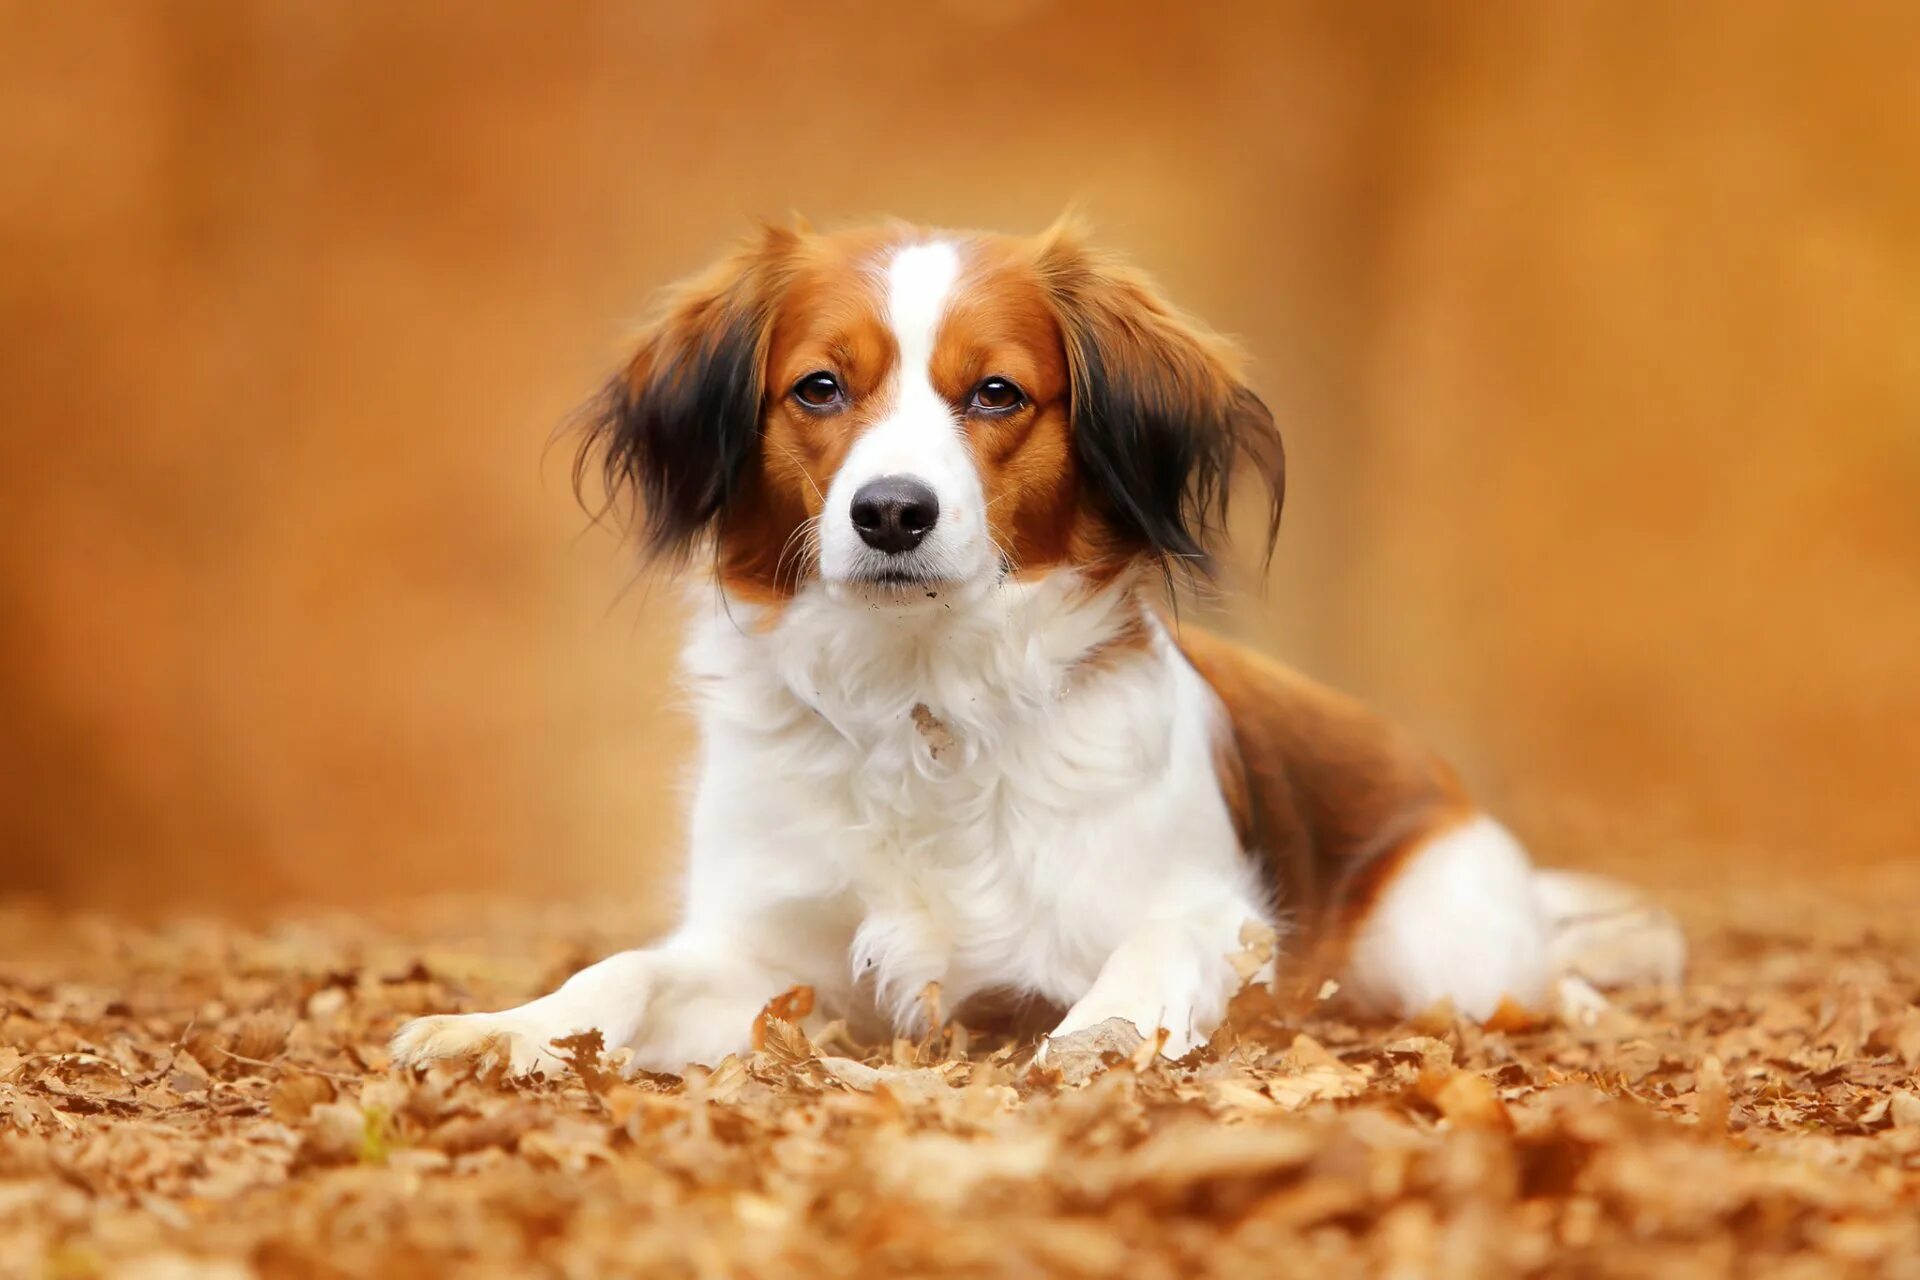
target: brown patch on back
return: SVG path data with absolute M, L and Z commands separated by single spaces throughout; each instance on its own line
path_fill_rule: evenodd
M 1339 922 L 1353 912 L 1363 913 L 1398 868 L 1405 854 L 1432 833 L 1463 819 L 1472 809 L 1453 771 L 1405 732 L 1357 703 L 1280 665 L 1202 631 L 1188 628 L 1180 636 L 1181 649 L 1226 706 L 1232 739 L 1218 745 L 1215 757 L 1223 791 L 1248 848 L 1261 856 L 1284 910 L 1304 912 L 1318 929 L 1340 932 Z

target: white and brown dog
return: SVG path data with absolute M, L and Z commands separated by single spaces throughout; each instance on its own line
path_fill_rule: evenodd
M 1605 884 L 1535 870 L 1516 840 L 1469 801 L 1449 767 L 1354 702 L 1219 639 L 1169 624 L 1161 610 L 1168 568 L 1203 572 L 1238 462 L 1265 485 L 1277 525 L 1283 482 L 1282 445 L 1267 409 L 1237 375 L 1231 353 L 1068 223 L 1032 239 L 888 226 L 834 235 L 773 228 L 676 292 L 592 412 L 582 462 L 636 502 L 653 553 L 711 550 L 715 584 L 685 652 L 703 733 L 682 924 L 660 944 L 595 963 L 551 994 L 505 1012 L 419 1018 L 395 1037 L 396 1062 L 493 1053 L 519 1071 L 556 1067 L 551 1041 L 593 1027 L 645 1069 L 675 1071 L 746 1049 L 756 1012 L 785 988 L 808 983 L 828 1010 L 915 1025 L 925 984 L 938 981 L 949 1006 L 987 990 L 1017 992 L 1063 1007 L 1056 1036 L 1121 1017 L 1181 1056 L 1215 1029 L 1237 984 L 1229 958 L 1249 921 L 1279 924 L 1293 954 L 1335 943 L 1345 993 L 1380 1012 L 1417 1012 L 1441 1000 L 1483 1018 L 1505 998 L 1536 1005 L 1585 952 L 1601 982 L 1673 977 L 1682 945 L 1666 917 L 1642 914 L 1596 940 L 1581 914 L 1619 904 Z

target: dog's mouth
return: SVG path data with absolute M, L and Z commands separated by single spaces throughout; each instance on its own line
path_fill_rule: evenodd
M 904 595 L 913 591 L 938 591 L 950 582 L 901 568 L 882 568 L 853 581 L 869 590 Z
M 878 566 L 846 579 L 847 586 L 871 599 L 893 603 L 910 603 L 922 599 L 933 600 L 957 584 L 946 578 L 920 570 L 890 566 Z

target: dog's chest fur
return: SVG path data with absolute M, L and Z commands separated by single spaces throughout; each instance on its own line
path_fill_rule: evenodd
M 1147 646 L 1113 654 L 1114 638 L 1141 625 L 1140 604 L 1120 591 L 1091 596 L 1069 580 L 1056 578 L 907 612 L 859 609 L 803 591 L 766 630 L 720 613 L 697 631 L 687 662 L 701 699 L 705 753 L 701 806 L 727 839 L 771 841 L 787 852 L 779 884 L 754 887 L 837 904 L 850 931 L 845 949 L 850 979 L 871 982 L 881 1008 L 897 1013 L 912 1005 L 927 981 L 939 981 L 949 1001 L 988 987 L 1012 986 L 1064 1000 L 1085 989 L 1118 935 L 1148 914 L 1190 850 L 1170 845 L 1199 843 L 1202 863 L 1238 856 L 1210 766 L 1211 695 L 1153 621 Z

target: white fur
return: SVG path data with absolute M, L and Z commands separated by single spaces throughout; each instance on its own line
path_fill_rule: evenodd
M 1505 829 L 1489 817 L 1481 816 L 1435 837 L 1413 852 L 1359 927 L 1341 986 L 1369 1010 L 1413 1016 L 1446 999 L 1466 1016 L 1484 1020 L 1507 997 L 1526 1007 L 1541 1008 L 1553 975 L 1548 922 L 1535 903 L 1533 870 L 1524 851 Z
M 1685 936 L 1677 920 L 1634 889 L 1599 875 L 1533 868 L 1521 846 L 1499 823 L 1483 815 L 1434 837 L 1415 851 L 1361 924 L 1340 984 L 1362 1009 L 1412 1017 L 1445 1000 L 1466 1016 L 1485 1020 L 1506 997 L 1534 1010 L 1599 998 L 1591 986 L 1674 985 L 1680 980 L 1688 957 Z
M 930 366 L 938 329 L 960 271 L 959 250 L 950 242 L 934 241 L 899 248 L 884 266 L 886 310 L 899 355 L 887 385 L 874 393 L 886 403 L 885 413 L 857 439 L 829 487 L 820 524 L 820 571 L 831 592 L 846 599 L 865 595 L 856 582 L 887 559 L 890 568 L 906 570 L 932 580 L 953 583 L 980 581 L 994 570 L 994 554 L 986 522 L 982 489 L 958 419 L 931 381 Z M 896 475 L 918 478 L 932 489 L 939 503 L 938 520 L 918 549 L 890 558 L 862 543 L 850 520 L 850 508 L 855 492 L 869 480 Z
M 1156 621 L 1149 651 L 1086 669 L 1078 661 L 1133 621 L 1138 602 L 1121 586 L 1094 593 L 1066 571 L 1034 584 L 996 584 L 972 600 L 896 609 L 849 605 L 810 585 L 767 628 L 749 605 L 715 606 L 695 627 L 685 660 L 699 704 L 702 744 L 682 926 L 656 949 L 619 955 L 578 974 L 557 993 L 503 1014 L 424 1020 L 402 1031 L 395 1056 L 411 1061 L 497 1046 L 518 1070 L 544 1065 L 540 1045 L 591 1025 L 636 1051 L 636 1065 L 669 1071 L 745 1049 L 752 1016 L 764 1001 L 794 983 L 812 984 L 827 1009 L 913 1027 L 924 985 L 938 981 L 948 1008 L 978 991 L 1011 987 L 1070 1007 L 1060 1033 L 1123 1016 L 1146 1034 L 1169 1028 L 1168 1053 L 1183 1053 L 1217 1024 L 1235 982 L 1228 960 L 1245 922 L 1272 917 L 1253 861 L 1241 852 L 1214 775 L 1211 746 L 1220 706 Z
M 1236 983 L 1229 961 L 1245 922 L 1275 919 L 1253 856 L 1239 849 L 1210 749 L 1224 709 L 1151 614 L 1149 648 L 1085 666 L 1081 660 L 1138 618 L 1139 603 L 1123 585 L 1096 592 L 1064 570 L 1036 583 L 995 583 L 954 599 L 891 607 L 841 601 L 816 582 L 774 617 L 716 599 L 695 625 L 684 657 L 703 732 L 682 925 L 656 948 L 620 954 L 578 973 L 556 993 L 504 1013 L 421 1018 L 395 1037 L 396 1061 L 490 1053 L 517 1071 L 555 1068 L 550 1041 L 595 1026 L 645 1069 L 675 1071 L 746 1049 L 753 1017 L 769 998 L 798 983 L 813 986 L 827 1015 L 915 1030 L 926 983 L 938 982 L 947 1009 L 979 991 L 1012 988 L 1068 1007 L 1055 1036 L 1123 1017 L 1146 1035 L 1167 1028 L 1166 1054 L 1180 1056 L 1215 1028 Z M 1464 1015 L 1485 1019 L 1507 997 L 1539 1009 L 1555 976 L 1573 971 L 1569 912 L 1600 900 L 1536 872 L 1503 827 L 1484 815 L 1434 837 L 1411 857 L 1361 924 L 1341 986 L 1366 1009 L 1411 1016 L 1447 999 Z M 1615 981 L 1668 976 L 1659 948 L 1633 947 L 1641 968 Z
M 1067 570 L 1034 582 L 1008 582 L 987 533 L 981 486 L 955 416 L 933 387 L 928 362 L 961 263 L 955 246 L 937 241 L 902 248 L 884 265 L 888 314 L 899 352 L 884 414 L 856 443 L 831 484 L 820 526 L 820 575 L 772 618 L 739 601 L 714 600 L 685 653 L 703 732 L 682 926 L 656 948 L 619 955 L 577 974 L 558 992 L 506 1013 L 423 1019 L 403 1028 L 394 1045 L 400 1062 L 491 1050 L 517 1071 L 552 1066 L 547 1042 L 590 1026 L 634 1050 L 636 1066 L 672 1071 L 743 1049 L 760 1004 L 795 983 L 811 984 L 827 1009 L 912 1026 L 926 985 L 937 981 L 948 1008 L 977 992 L 1008 987 L 1068 1006 L 1061 1033 L 1122 1016 L 1148 1035 L 1164 1025 L 1170 1053 L 1182 1053 L 1217 1024 L 1236 980 L 1229 961 L 1244 923 L 1272 915 L 1255 863 L 1241 852 L 1212 766 L 1219 702 L 1125 582 L 1095 592 Z M 939 585 L 877 596 L 851 583 L 869 564 L 847 514 L 854 489 L 886 474 L 912 474 L 935 488 L 941 516 L 910 566 Z M 1085 665 L 1088 655 L 1145 621 L 1150 648 Z

